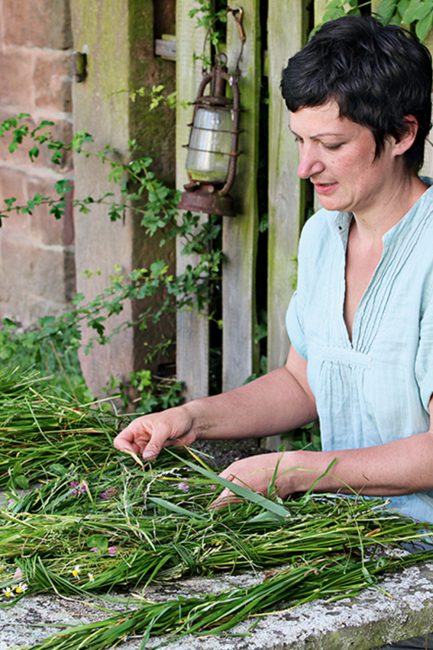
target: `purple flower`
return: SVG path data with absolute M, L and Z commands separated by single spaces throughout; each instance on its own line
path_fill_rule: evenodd
M 114 487 L 110 487 L 100 493 L 99 496 L 100 499 L 106 501 L 104 500 L 109 500 L 114 497 L 117 493 L 117 489 Z
M 71 489 L 71 491 L 74 496 L 78 496 L 81 494 L 85 494 L 87 491 L 87 486 L 85 482 L 70 481 L 69 485 Z
M 108 547 L 107 551 L 109 555 L 109 556 L 113 557 L 117 555 L 117 550 L 116 546 L 111 546 L 109 547 Z
M 97 547 L 93 547 L 89 549 L 91 550 L 90 551 L 94 553 L 99 553 L 99 548 Z
M 189 490 L 190 488 L 188 483 L 184 481 L 181 482 L 177 484 L 177 488 L 181 491 L 185 493 L 189 492 Z

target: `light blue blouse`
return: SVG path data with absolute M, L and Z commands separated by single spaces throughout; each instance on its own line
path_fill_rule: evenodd
M 308 361 L 308 379 L 316 399 L 324 450 L 360 448 L 381 444 L 428 430 L 429 426 L 428 402 L 433 391 L 433 187 L 430 187 L 403 218 L 383 236 L 384 248 L 382 257 L 360 302 L 354 318 L 352 340 L 350 341 L 343 315 L 345 291 L 345 262 L 348 233 L 352 217 L 351 213 L 333 212 L 322 209 L 307 222 L 302 232 L 299 249 L 298 288 L 290 302 L 286 320 L 289 337 L 296 350 Z M 390 505 L 401 512 L 419 520 L 433 522 L 433 491 L 390 498 Z

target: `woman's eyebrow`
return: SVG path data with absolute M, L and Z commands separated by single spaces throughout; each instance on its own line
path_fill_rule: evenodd
M 313 135 L 309 136 L 309 138 L 314 140 L 315 139 L 321 138 L 327 136 L 341 136 L 346 135 L 340 132 L 322 132 L 324 133 L 320 133 Z M 293 135 L 297 137 L 302 137 L 294 131 L 289 124 L 289 129 L 292 133 Z

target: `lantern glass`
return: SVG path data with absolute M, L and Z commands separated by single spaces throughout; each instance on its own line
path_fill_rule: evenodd
M 196 111 L 189 141 L 186 168 L 192 180 L 201 182 L 224 183 L 227 177 L 230 158 L 232 139 L 232 125 L 231 110 L 221 107 L 199 107 Z

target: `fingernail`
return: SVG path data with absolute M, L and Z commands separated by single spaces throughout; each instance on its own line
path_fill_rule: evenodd
M 143 451 L 142 454 L 142 458 L 145 459 L 150 459 L 155 458 L 157 454 L 155 452 L 149 451 Z

